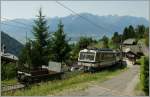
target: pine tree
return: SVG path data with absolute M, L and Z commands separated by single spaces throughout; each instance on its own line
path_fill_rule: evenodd
M 136 38 L 136 36 L 134 28 L 132 25 L 129 25 L 129 27 L 125 27 L 123 34 L 123 40 L 125 40 L 129 38 Z
M 42 15 L 42 10 L 40 7 L 39 14 L 40 15 L 38 15 L 36 20 L 34 21 L 35 25 L 33 27 L 33 33 L 35 40 L 33 42 L 33 55 L 35 54 L 33 61 L 33 64 L 35 67 L 39 67 L 43 65 L 48 65 L 49 58 L 48 57 L 49 55 L 48 46 L 50 42 L 49 41 L 49 36 L 48 29 L 49 27 L 47 26 L 47 22 L 45 18 L 46 17 Z
M 109 48 L 108 44 L 109 40 L 109 38 L 108 37 L 104 35 L 102 39 L 101 39 L 103 42 L 103 48 Z
M 68 40 L 66 40 L 66 36 L 63 30 L 63 25 L 61 21 L 61 19 L 58 25 L 58 30 L 53 34 L 52 38 L 51 53 L 52 51 L 51 57 L 52 61 L 54 61 L 61 62 L 61 63 L 66 61 L 69 57 L 70 48 L 68 44 Z
M 128 34 L 128 38 L 135 38 L 136 37 L 134 27 L 131 25 L 129 25 L 128 32 L 129 30 Z
M 31 47 L 32 45 L 30 39 L 25 45 L 21 52 L 21 54 L 19 56 L 19 69 L 23 69 L 28 68 L 29 70 L 32 63 L 32 51 Z
M 144 32 L 145 43 L 148 48 L 149 46 L 149 27 L 147 27 L 145 33 Z
M 144 37 L 144 33 L 146 32 L 146 29 L 144 25 L 138 25 L 136 29 L 136 37 L 139 39 Z
M 129 37 L 128 32 L 129 32 L 127 27 L 126 26 L 123 32 L 123 40 L 125 40 Z
M 115 46 L 115 48 L 118 48 L 121 42 L 121 35 L 118 34 L 118 32 L 115 32 L 112 38 L 112 41 Z

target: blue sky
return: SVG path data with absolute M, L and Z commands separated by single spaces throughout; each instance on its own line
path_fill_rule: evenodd
M 86 12 L 102 16 L 103 15 L 117 15 L 121 16 L 128 15 L 132 16 L 143 17 L 147 19 L 149 18 L 149 1 L 144 1 L 140 0 L 142 1 L 59 1 L 63 4 L 74 10 L 75 12 L 80 13 Z M 43 13 L 48 17 L 52 17 L 56 16 L 63 17 L 72 14 L 71 12 L 59 5 L 54 1 L 1 1 L 1 16 L 9 19 L 20 18 L 24 18 L 26 19 L 31 18 L 35 18 L 36 14 L 40 7 L 44 8 L 43 9 Z

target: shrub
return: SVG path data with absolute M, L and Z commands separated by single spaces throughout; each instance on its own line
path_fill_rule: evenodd
M 16 64 L 15 64 L 9 63 L 11 64 L 2 64 L 1 69 L 1 76 L 2 80 L 10 79 L 15 78 L 16 74 Z
M 149 95 L 149 61 L 148 57 L 143 57 L 141 61 L 141 65 L 140 78 L 142 86 L 142 90 L 144 91 L 146 95 Z

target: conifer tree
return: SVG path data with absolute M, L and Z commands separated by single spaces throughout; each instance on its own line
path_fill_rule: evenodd
M 115 48 L 119 48 L 119 46 L 121 42 L 121 35 L 118 34 L 118 32 L 115 32 L 112 38 L 112 41 L 115 46 Z
M 128 38 L 135 38 L 136 36 L 135 35 L 135 31 L 133 26 L 131 25 L 129 25 L 128 32 L 129 30 L 128 34 Z
M 51 57 L 52 61 L 63 62 L 65 62 L 69 57 L 70 48 L 68 42 L 68 40 L 66 40 L 66 36 L 64 32 L 63 27 L 64 26 L 61 21 L 61 19 L 58 25 L 58 30 L 53 34 L 52 38 L 51 53 L 52 51 Z
M 143 25 L 138 25 L 136 29 L 135 28 L 136 34 L 136 36 L 138 39 L 143 38 L 146 31 L 146 27 Z
M 136 36 L 134 28 L 132 25 L 129 25 L 129 27 L 125 27 L 123 34 L 123 40 L 125 40 L 129 38 L 136 38 Z
M 101 39 L 103 42 L 103 48 L 109 48 L 108 44 L 109 40 L 109 38 L 108 37 L 104 35 L 102 39 Z
M 32 52 L 31 45 L 31 41 L 29 41 L 31 40 L 27 41 L 23 49 L 22 50 L 20 55 L 19 56 L 19 69 L 22 69 L 29 68 L 29 70 L 32 63 Z
M 127 38 L 129 37 L 128 32 L 129 32 L 127 27 L 126 26 L 123 32 L 123 40 L 129 39 Z
M 33 33 L 35 40 L 33 42 L 33 56 L 34 54 L 33 58 L 34 57 L 33 61 L 33 65 L 36 67 L 44 65 L 48 65 L 49 57 L 48 59 L 49 53 L 48 46 L 50 42 L 48 30 L 49 27 L 47 26 L 47 22 L 45 18 L 46 17 L 42 15 L 42 10 L 40 7 L 39 13 L 36 20 L 34 21 L 35 25 L 33 27 Z
M 35 39 L 33 41 L 29 40 L 25 45 L 25 46 L 22 51 L 20 56 L 19 57 L 19 66 L 20 64 L 22 68 L 23 67 L 26 65 L 27 65 L 27 67 L 31 69 L 35 69 L 41 67 L 43 65 L 48 65 L 49 57 L 49 52 L 50 52 L 48 48 L 50 44 L 50 42 L 48 30 L 49 27 L 47 26 L 47 22 L 45 18 L 46 17 L 42 15 L 42 10 L 40 7 L 39 14 L 40 15 L 38 15 L 36 20 L 34 21 L 35 25 L 33 27 L 33 34 Z

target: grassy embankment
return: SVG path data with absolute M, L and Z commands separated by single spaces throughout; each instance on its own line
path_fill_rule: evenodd
M 142 90 L 142 84 L 140 80 L 139 81 L 136 86 L 134 90 L 136 96 L 137 95 L 138 97 L 138 95 L 142 95 L 140 96 L 144 95 L 144 92 Z M 136 63 L 139 65 L 141 65 L 141 62 L 145 60 L 142 60 L 142 56 L 140 59 L 138 59 Z M 140 74 L 139 75 L 140 77 Z
M 145 94 L 143 88 L 144 90 L 144 87 L 142 78 L 143 76 L 142 75 L 143 71 L 142 73 L 143 65 L 145 65 L 145 60 L 146 62 L 145 57 L 144 55 L 143 57 L 141 57 L 138 61 L 137 59 L 137 64 L 141 65 L 140 66 L 140 75 L 139 73 L 140 78 L 139 76 L 140 79 L 135 88 L 135 95 L 140 96 L 144 96 L 148 94 Z M 148 65 L 148 64 L 147 63 L 147 65 Z
M 135 89 L 135 95 L 140 96 L 144 96 L 145 95 L 143 91 L 142 90 L 142 85 L 140 81 L 139 81 L 136 86 Z
M 23 90 L 16 90 L 18 91 L 11 93 L 13 92 L 9 92 L 1 95 L 5 95 L 9 96 L 11 95 L 22 96 L 40 96 L 53 95 L 57 95 L 62 94 L 59 92 L 62 92 L 66 90 L 72 89 L 76 90 L 80 89 L 84 89 L 87 88 L 89 83 L 93 82 L 96 83 L 94 82 L 99 82 L 99 83 L 108 79 L 112 78 L 112 77 L 117 75 L 126 70 L 126 68 L 122 69 L 118 68 L 110 68 L 112 69 L 108 69 L 95 73 L 80 73 L 76 72 L 69 74 L 69 78 L 62 80 L 57 80 L 45 82 L 41 82 L 41 83 L 37 85 L 33 85 L 29 88 L 27 88 Z

